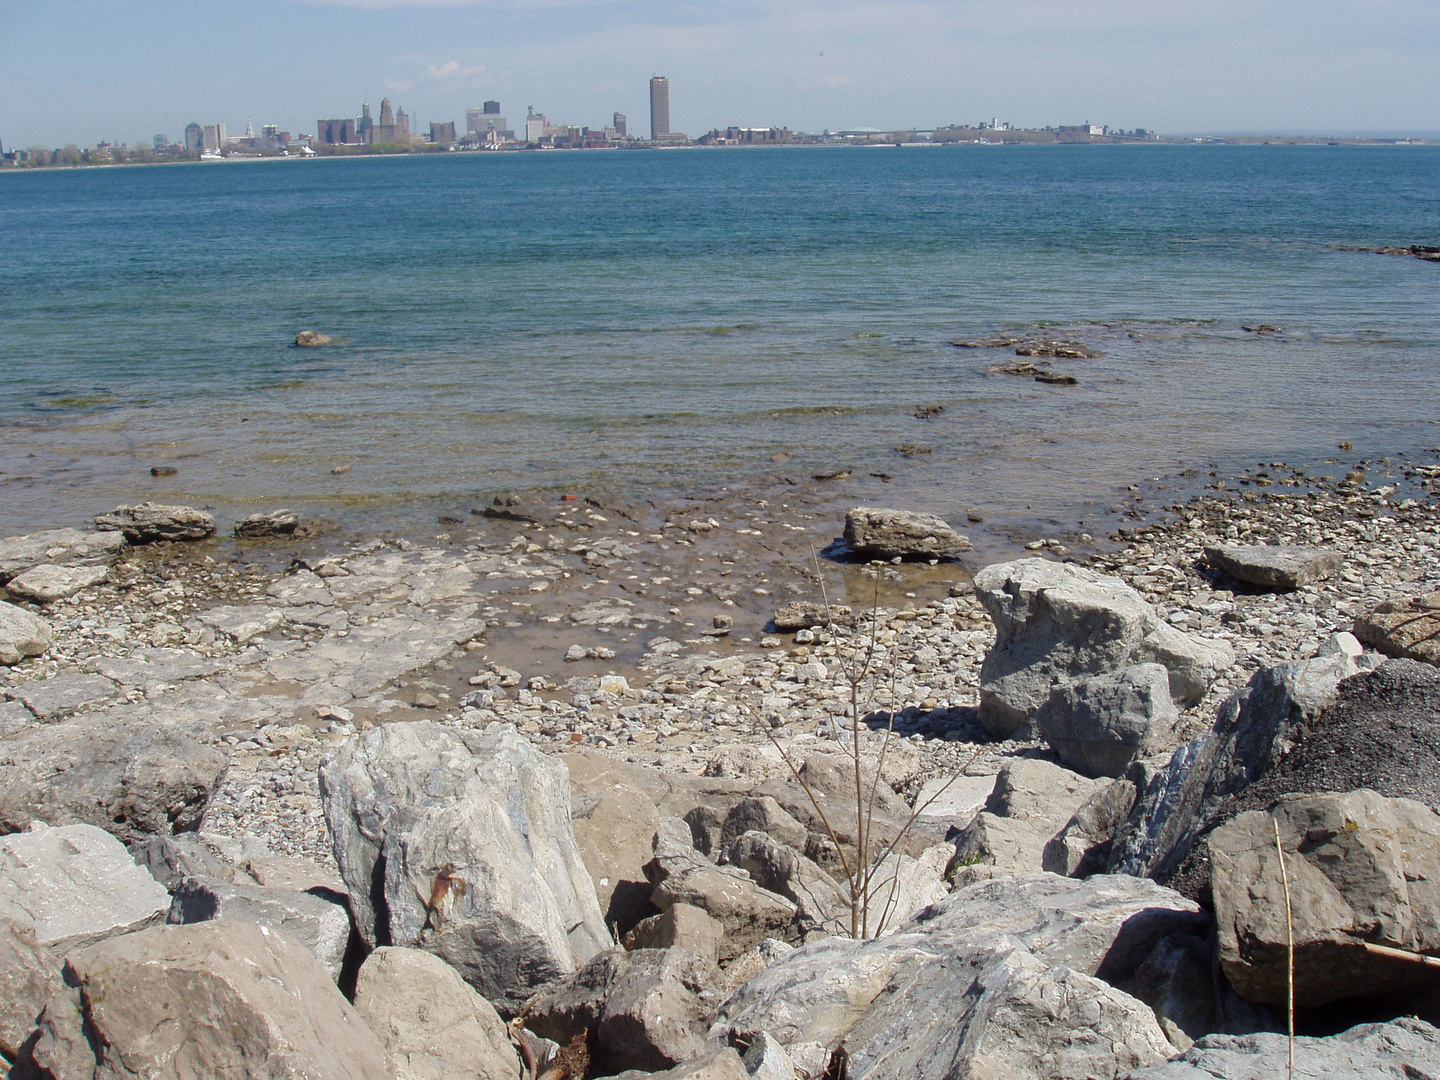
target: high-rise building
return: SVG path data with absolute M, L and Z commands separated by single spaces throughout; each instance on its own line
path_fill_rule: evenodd
M 544 114 L 537 114 L 531 113 L 526 119 L 526 141 L 532 143 L 538 143 L 546 136 L 547 120 Z
M 624 113 L 616 112 L 613 116 L 613 126 L 619 138 L 623 138 L 627 137 L 627 119 Z
M 328 120 L 324 119 L 318 120 L 317 143 L 325 145 L 341 145 L 357 143 L 359 139 L 354 118 L 337 118 Z
M 650 80 L 650 104 L 651 137 L 654 141 L 670 133 L 670 106 L 668 77 L 656 76 Z
M 370 104 L 366 103 L 362 105 L 362 115 L 359 119 L 357 126 L 358 140 L 363 143 L 368 143 L 372 141 L 372 132 L 374 125 Z
M 499 114 L 499 103 L 494 101 L 486 101 L 481 109 L 470 108 L 466 110 L 466 118 L 467 142 L 484 143 L 488 134 L 493 133 L 503 140 L 513 138 L 513 133 L 509 128 L 506 118 Z
M 202 149 L 219 151 L 223 149 L 227 143 L 226 126 L 223 122 L 213 125 L 206 125 L 203 130 L 202 139 Z
M 441 146 L 450 147 L 456 142 L 456 131 L 454 121 L 448 122 L 431 122 L 430 127 L 430 142 Z
M 184 134 L 184 145 L 186 150 L 198 150 L 203 148 L 203 128 L 197 123 L 191 123 L 186 126 Z

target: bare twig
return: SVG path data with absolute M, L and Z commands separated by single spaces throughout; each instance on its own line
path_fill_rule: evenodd
M 1287 1008 L 1288 1030 L 1287 1080 L 1293 1080 L 1294 1072 L 1295 1032 L 1294 981 L 1294 928 L 1292 903 L 1284 851 L 1281 841 L 1278 819 L 1272 814 L 1272 824 L 1277 854 L 1279 859 L 1282 883 L 1285 901 L 1287 932 Z
M 1365 942 L 1363 947 L 1371 954 L 1440 968 L 1440 957 L 1433 956 L 1378 944 Z

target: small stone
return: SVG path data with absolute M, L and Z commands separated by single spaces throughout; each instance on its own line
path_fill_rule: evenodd
M 251 539 L 293 534 L 297 528 L 299 519 L 291 510 L 279 510 L 252 514 L 235 525 L 235 534 L 240 537 Z

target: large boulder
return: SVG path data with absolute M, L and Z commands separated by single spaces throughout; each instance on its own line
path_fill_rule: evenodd
M 631 1070 L 618 1074 L 615 1080 L 751 1080 L 740 1055 L 733 1048 L 725 1047 L 664 1071 L 650 1072 Z
M 725 935 L 720 944 L 719 960 L 725 963 L 771 936 L 786 937 L 796 916 L 796 905 L 788 899 L 761 887 L 740 867 L 713 865 L 690 846 L 666 841 L 662 823 L 662 833 L 658 835 L 655 856 L 646 867 L 647 876 L 654 886 L 650 900 L 663 912 L 680 903 L 699 908 L 723 925 Z
M 659 814 L 649 796 L 638 788 L 606 778 L 592 785 L 583 785 L 571 774 L 572 822 L 579 849 L 594 885 L 605 922 L 622 936 L 642 920 L 657 913 L 649 898 L 651 887 L 644 875 L 644 867 L 653 855 L 654 838 L 659 826 Z
M 1170 697 L 1168 671 L 1157 663 L 1133 665 L 1113 674 L 1105 674 L 1056 686 L 1035 716 L 1035 726 L 1060 757 L 1063 764 L 1087 776 L 1121 777 L 1134 759 L 1174 748 L 1178 741 L 1173 733 L 1180 716 Z
M 216 921 L 189 926 L 158 926 L 70 952 L 66 960 L 66 979 L 78 992 L 78 999 L 54 998 L 41 1017 L 39 1040 L 28 1052 L 37 1065 L 63 1057 L 69 1068 L 51 1075 L 186 1080 L 196 1077 L 324 1077 L 336 1080 L 395 1080 L 394 1062 L 358 1013 L 350 1006 L 308 950 L 282 934 L 254 924 Z M 93 1056 L 86 1071 L 75 1068 L 87 1046 Z M 77 1007 L 85 1042 L 75 1045 Z
M 204 511 L 184 506 L 157 504 L 148 501 L 137 505 L 119 506 L 114 512 L 95 517 L 96 527 L 104 531 L 120 531 L 130 543 L 136 544 L 160 541 L 191 540 L 203 539 L 213 534 L 216 528 L 213 515 Z
M 592 1062 L 602 1075 L 633 1068 L 648 1071 L 666 1069 L 700 1056 L 706 1049 L 705 1034 L 719 1004 L 720 971 L 710 959 L 682 949 L 612 949 L 596 956 L 568 978 L 542 992 L 530 1005 L 526 1025 L 535 1033 L 564 1045 L 587 1029 L 596 1036 Z
M 44 565 L 77 565 L 114 563 L 126 544 L 124 535 L 114 532 L 87 532 L 66 528 L 0 539 L 0 585 L 34 566 Z
M 505 1024 L 490 1004 L 467 985 L 455 970 L 435 955 L 419 950 L 382 946 L 368 957 L 358 972 L 353 1005 L 396 1062 L 399 1080 L 454 1080 L 458 1077 L 477 1077 L 481 1080 L 521 1080 L 520 1058 L 509 1042 Z
M 849 891 L 794 847 L 760 831 L 749 831 L 731 840 L 724 851 L 727 864 L 744 870 L 762 888 L 786 898 L 795 904 L 797 929 L 802 933 L 817 931 L 833 934 L 845 934 L 851 932 Z
M 625 937 L 624 944 L 627 949 L 660 949 L 681 948 L 718 962 L 720 945 L 724 933 L 722 925 L 701 909 L 682 903 L 675 903 L 667 911 L 643 920 Z
M 889 937 L 866 941 L 830 937 L 803 947 L 753 978 L 722 1006 L 711 1037 L 746 1042 L 764 1030 L 787 1046 L 813 1042 L 833 1047 L 844 1041 L 852 1077 L 920 1078 L 1104 1076 L 1165 1060 L 1172 1051 L 1149 1008 L 1103 981 L 1129 977 L 1162 937 L 1204 925 L 1198 907 L 1152 883 L 1121 877 L 1093 878 L 1083 882 L 1043 874 L 982 882 L 959 891 Z M 1004 1062 L 1005 1072 L 986 1072 L 986 1061 Z M 1086 1038 L 1075 1038 L 1076 1028 L 1086 1028 Z
M 1335 654 L 1263 669 L 1222 705 L 1211 731 L 1182 746 L 1158 769 L 1138 769 L 1132 777 L 1141 791 L 1130 817 L 1115 837 L 1109 867 L 1117 872 L 1165 878 L 1176 871 L 1227 800 L 1250 785 L 1293 746 L 1291 732 L 1319 716 L 1335 700 L 1341 681 L 1360 672 L 1353 656 Z
M 844 542 L 857 555 L 884 559 L 914 557 L 933 558 L 955 556 L 972 548 L 968 538 L 956 532 L 940 517 L 928 514 L 880 508 L 858 507 L 847 512 L 844 531 Z
M 134 862 L 123 845 L 99 828 L 81 823 L 53 829 L 39 823 L 29 831 L 0 838 L 0 915 L 20 924 L 34 934 L 39 943 L 61 952 L 162 922 L 170 902 L 167 892 L 152 876 Z
M 1234 652 L 1228 644 L 1188 636 L 1163 621 L 1140 595 L 1123 582 L 1088 569 L 1032 558 L 985 567 L 974 578 L 975 593 L 995 623 L 998 638 L 982 663 L 980 720 L 992 734 L 1002 738 L 1026 729 L 1056 684 L 1114 672 L 1135 664 L 1156 662 L 1167 668 L 1171 698 L 1187 706 L 1198 702 L 1215 678 L 1234 664 Z
M 1210 894 L 1208 846 L 1200 840 L 1213 828 L 1247 810 L 1267 810 L 1286 795 L 1368 788 L 1388 797 L 1415 799 L 1440 812 L 1440 748 L 1434 736 L 1440 721 L 1440 673 L 1433 666 L 1410 660 L 1391 660 L 1374 670 L 1336 681 L 1329 704 L 1314 700 L 1306 707 L 1292 700 L 1291 705 L 1301 710 L 1302 721 L 1285 728 L 1285 735 L 1274 742 L 1271 762 L 1254 781 L 1244 783 L 1245 772 L 1230 773 L 1239 791 L 1201 804 L 1203 814 L 1197 814 L 1187 829 L 1174 831 L 1190 852 L 1182 858 L 1172 856 L 1157 864 L 1156 877 L 1184 894 L 1201 900 Z M 1118 850 L 1122 835 L 1136 826 L 1143 808 L 1139 803 L 1115 841 Z M 1215 769 L 1211 776 L 1222 781 L 1228 770 Z M 1180 794 L 1193 793 L 1201 784 L 1187 788 L 1182 784 Z M 1158 778 L 1146 790 L 1164 790 Z M 1111 869 L 1117 868 L 1112 852 Z
M 1282 545 L 1254 545 L 1250 546 L 1207 546 L 1204 551 L 1205 561 L 1212 567 L 1242 582 L 1274 590 L 1291 591 L 1310 583 L 1334 576 L 1343 566 L 1343 557 L 1339 551 L 1317 547 Z
M 350 920 L 343 896 L 318 890 L 313 893 L 255 885 L 237 884 L 211 877 L 186 877 L 177 884 L 167 916 L 169 924 L 190 924 L 219 919 L 250 922 L 284 933 L 308 948 L 334 980 L 339 980 L 351 930 Z
M 1107 865 L 1115 833 L 1129 816 L 1136 798 L 1136 789 L 1132 781 L 1121 778 L 1105 786 L 1085 800 L 1062 829 L 1047 842 L 1042 854 L 1042 869 L 1065 876 L 1082 877 L 1103 871 Z
M 14 665 L 29 657 L 42 655 L 53 645 L 52 630 L 45 621 L 12 604 L 0 602 L 0 665 Z
M 1440 665 L 1440 592 L 1424 596 L 1387 599 L 1371 611 L 1356 617 L 1353 634 L 1362 642 L 1391 657 L 1412 659 Z
M 0 742 L 0 832 L 23 830 L 36 820 L 58 826 L 84 822 L 103 828 L 125 841 L 195 829 L 228 765 L 227 755 L 214 746 L 201 743 L 177 727 L 139 715 L 115 716 L 106 711 L 85 714 L 67 722 L 25 729 Z
M 982 878 L 1011 873 L 1032 873 L 1044 867 L 1047 847 L 1087 801 L 1108 786 L 1104 780 L 1090 779 L 1048 761 L 1037 759 L 1014 759 L 1002 767 L 984 809 L 960 832 L 946 876 L 953 882 L 963 885 Z
M 1221 964 L 1230 983 L 1248 1000 L 1274 1006 L 1286 1003 L 1291 931 L 1293 931 L 1294 1004 L 1303 1008 L 1382 991 L 1390 992 L 1434 980 L 1425 966 L 1370 953 L 1367 943 L 1420 953 L 1440 951 L 1440 813 L 1410 799 L 1390 799 L 1363 788 L 1346 794 L 1297 795 L 1284 799 L 1269 812 L 1246 811 L 1212 832 L 1208 838 Z M 1288 924 L 1285 878 L 1287 874 L 1292 916 Z M 1283 870 L 1276 844 L 1276 828 L 1285 857 Z
M 563 763 L 540 754 L 512 728 L 495 724 L 482 731 L 452 729 L 430 722 L 387 724 L 347 741 L 320 769 L 320 790 L 337 862 L 353 902 L 356 926 L 368 945 L 391 944 L 423 948 L 445 959 L 493 1003 L 520 1003 L 540 985 L 565 975 L 606 946 L 610 939 L 572 829 L 569 780 Z
M 0 916 L 0 1054 L 10 1063 L 17 1059 L 22 1045 L 35 1029 L 38 1017 L 49 999 L 65 990 L 60 956 L 38 942 L 33 932 L 22 923 Z
M 1384 1023 L 1363 1024 L 1330 1037 L 1296 1037 L 1293 1043 L 1294 1077 L 1303 1080 L 1411 1080 L 1440 1075 L 1440 1029 L 1411 1016 Z M 1131 1072 L 1123 1080 L 1267 1080 L 1289 1075 L 1290 1043 L 1283 1034 L 1216 1035 L 1201 1039 L 1188 1050 L 1168 1063 Z

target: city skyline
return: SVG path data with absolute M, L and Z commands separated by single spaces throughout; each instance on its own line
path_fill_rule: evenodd
M 248 4 L 185 5 L 176 0 L 58 0 L 39 6 L 0 0 L 0 52 L 7 90 L 0 98 L 0 136 L 7 145 L 143 141 L 208 116 L 240 130 L 246 121 L 310 131 L 316 117 L 349 115 L 352 100 L 403 102 L 418 132 L 433 122 L 463 122 L 464 110 L 488 99 L 528 104 L 572 124 L 599 126 L 614 112 L 647 117 L 646 80 L 657 71 L 683 78 L 686 90 L 672 103 L 671 128 L 695 132 L 727 124 L 787 124 L 797 129 L 935 127 L 971 116 L 1000 115 L 1023 127 L 1088 117 L 1169 131 L 1432 131 L 1439 128 L 1440 74 L 1429 60 L 1440 43 L 1440 10 L 1408 0 L 1281 0 L 1260 6 L 1222 0 L 1202 10 L 1171 0 L 1142 7 L 1113 0 L 963 0 L 777 1 L 769 6 L 729 3 L 697 8 L 649 2 L 488 0 L 256 0 Z

